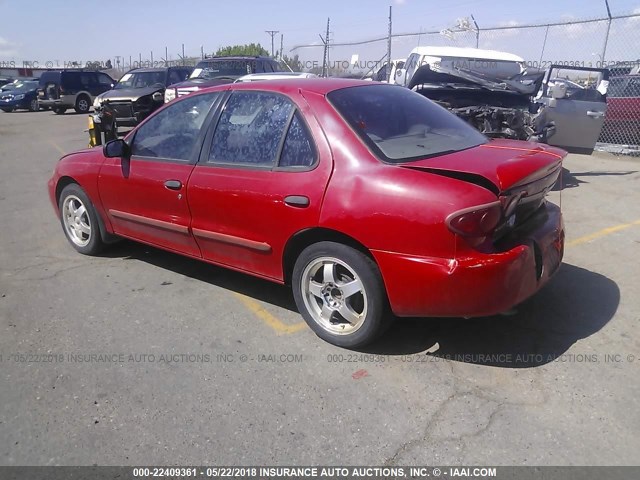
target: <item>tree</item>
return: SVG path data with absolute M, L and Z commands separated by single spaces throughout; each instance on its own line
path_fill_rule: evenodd
M 298 54 L 296 54 L 292 57 L 288 57 L 287 55 L 283 55 L 281 61 L 282 66 L 284 71 L 288 71 L 290 67 L 290 69 L 295 72 L 301 72 L 303 65 L 299 58 Z
M 270 56 L 268 51 L 259 44 L 251 43 L 252 44 L 237 45 L 222 47 L 217 50 L 215 54 L 217 56 Z

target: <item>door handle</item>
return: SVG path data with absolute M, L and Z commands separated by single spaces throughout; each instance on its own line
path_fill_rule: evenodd
M 183 187 L 181 181 L 177 180 L 168 180 L 164 182 L 164 186 L 168 189 L 173 190 L 179 190 Z
M 586 114 L 587 116 L 595 118 L 600 118 L 604 116 L 604 112 L 598 111 L 590 111 L 590 110 L 586 112 Z
M 310 202 L 308 197 L 299 195 L 291 195 L 284 198 L 284 203 L 290 206 L 300 208 L 305 208 L 309 206 Z

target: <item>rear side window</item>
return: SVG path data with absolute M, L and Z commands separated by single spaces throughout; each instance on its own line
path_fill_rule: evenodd
M 370 85 L 345 88 L 327 94 L 330 101 L 346 121 L 382 161 L 390 163 L 401 163 L 461 151 L 487 142 L 486 137 L 462 120 L 419 94 L 402 87 L 387 85 Z
M 285 97 L 281 95 L 263 92 L 234 92 L 229 99 L 220 118 L 213 137 L 208 162 L 250 166 L 271 167 L 275 164 L 281 141 L 294 109 L 293 104 Z
M 300 117 L 300 113 L 296 111 L 288 130 L 283 146 L 282 152 L 279 163 L 279 167 L 311 167 L 315 162 L 316 154 L 310 134 L 306 126 Z
M 41 88 L 42 88 L 48 84 L 55 83 L 55 84 L 59 84 L 60 76 L 60 72 L 45 72 L 40 76 L 39 80 L 39 84 Z

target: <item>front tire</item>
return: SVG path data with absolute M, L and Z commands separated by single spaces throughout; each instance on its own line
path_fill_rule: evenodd
M 101 251 L 104 247 L 100 232 L 99 224 L 96 211 L 90 200 L 82 188 L 76 184 L 70 184 L 63 189 L 60 196 L 59 203 L 60 218 L 64 233 L 72 246 L 80 253 L 87 255 L 95 255 Z
M 11 113 L 13 110 L 13 108 L 2 108 L 2 112 L 3 111 L 6 113 Z
M 391 318 L 384 286 L 378 267 L 372 259 L 363 253 L 345 245 L 333 242 L 320 242 L 307 247 L 296 260 L 292 277 L 292 288 L 297 307 L 308 325 L 319 337 L 332 344 L 347 348 L 358 348 L 371 342 L 381 334 L 388 325 Z

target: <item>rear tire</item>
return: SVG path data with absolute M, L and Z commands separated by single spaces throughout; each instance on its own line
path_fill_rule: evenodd
M 358 348 L 372 342 L 388 327 L 392 319 L 382 278 L 376 263 L 364 253 L 340 243 L 330 242 L 319 242 L 306 248 L 297 259 L 293 270 L 292 281 L 293 294 L 297 306 L 305 321 L 316 334 L 329 343 L 346 348 Z
M 105 245 L 102 239 L 97 214 L 94 207 L 89 198 L 81 187 L 76 184 L 70 184 L 65 187 L 60 194 L 59 204 L 60 219 L 63 230 L 69 242 L 79 253 L 87 255 L 96 255 L 103 249 Z
M 39 110 L 39 104 L 38 100 L 34 98 L 34 99 L 31 100 L 29 104 L 29 111 L 34 112 L 40 111 Z
M 57 114 L 60 115 L 65 113 L 66 112 L 66 108 L 60 107 L 52 107 L 52 109 L 56 115 Z
M 91 105 L 91 102 L 89 97 L 85 95 L 80 95 L 76 100 L 75 107 L 75 111 L 78 113 L 88 113 Z

